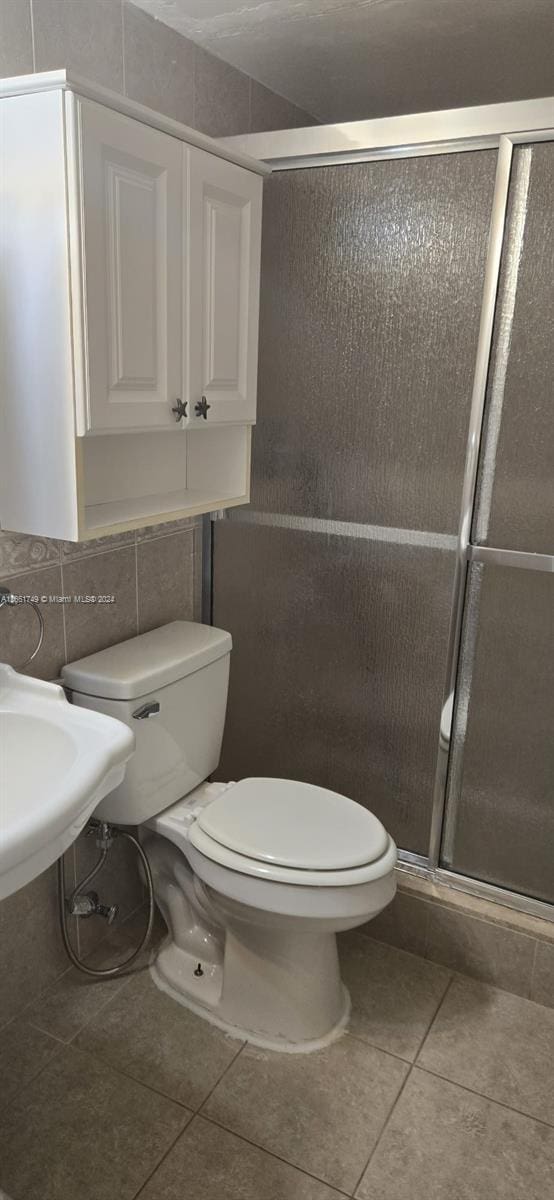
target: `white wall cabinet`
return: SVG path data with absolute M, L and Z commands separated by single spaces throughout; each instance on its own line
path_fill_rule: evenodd
M 0 291 L 2 298 L 0 489 L 0 522 L 5 529 L 75 540 L 245 502 L 249 495 L 250 429 L 255 419 L 263 165 L 121 97 L 58 72 L 1 81 L 0 90 L 2 200 L 0 214 Z
M 82 257 L 78 265 L 84 296 L 84 346 L 86 377 L 85 400 L 85 431 L 97 433 L 126 428 L 173 427 L 176 421 L 170 407 L 183 392 L 183 306 L 184 252 L 183 157 L 188 151 L 177 139 L 91 101 L 68 96 L 69 118 L 74 123 L 77 179 L 74 193 L 82 223 Z
M 201 300 L 190 311 L 191 421 L 250 422 L 255 421 L 258 328 L 259 248 L 261 235 L 261 207 L 258 201 L 259 183 L 257 177 L 241 168 L 222 161 L 201 150 L 191 148 L 189 155 L 190 274 L 195 295 Z

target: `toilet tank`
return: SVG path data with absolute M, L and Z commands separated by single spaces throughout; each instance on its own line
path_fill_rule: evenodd
M 124 781 L 101 802 L 94 814 L 100 819 L 121 824 L 140 824 L 163 810 L 206 780 L 219 762 L 225 717 L 232 641 L 229 633 L 205 625 L 182 621 L 176 621 L 66 665 L 62 670 L 62 683 L 70 692 L 73 703 L 111 715 L 130 727 L 136 737 L 136 749 L 128 764 Z

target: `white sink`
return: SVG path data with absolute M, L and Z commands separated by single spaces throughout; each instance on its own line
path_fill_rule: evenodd
M 128 727 L 114 718 L 70 704 L 60 686 L 21 675 L 8 666 L 0 663 L 0 900 L 23 886 L 53 863 L 75 839 L 98 804 L 124 777 L 127 762 L 134 750 L 134 735 Z

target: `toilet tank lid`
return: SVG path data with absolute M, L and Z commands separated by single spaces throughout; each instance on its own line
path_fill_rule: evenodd
M 62 668 L 61 676 L 64 685 L 83 694 L 109 699 L 135 699 L 187 676 L 231 652 L 232 644 L 231 635 L 227 632 L 202 624 L 184 621 L 175 621 L 68 664 Z

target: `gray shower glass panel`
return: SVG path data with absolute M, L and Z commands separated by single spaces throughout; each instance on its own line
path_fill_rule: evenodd
M 402 849 L 427 856 L 463 477 L 496 163 L 494 149 L 277 172 L 268 180 L 264 207 L 258 420 L 253 439 L 252 506 L 214 523 L 213 572 L 213 621 L 232 632 L 234 642 L 228 713 L 219 778 L 269 774 L 306 780 L 346 793 L 377 813 Z
M 554 899 L 554 690 L 552 686 L 552 663 L 554 656 L 554 574 L 480 564 L 471 567 L 468 588 L 468 600 L 458 686 L 443 862 L 458 872 L 552 903 Z
M 213 525 L 213 621 L 233 634 L 228 714 L 219 779 L 259 774 L 307 780 L 349 795 L 377 813 L 402 849 L 427 856 L 447 650 L 456 545 L 496 161 L 494 149 L 453 154 L 277 172 L 267 181 L 264 211 L 258 416 L 253 442 L 252 505 Z
M 486 151 L 277 172 L 267 182 L 264 197 L 258 422 L 254 435 L 251 505 L 258 510 L 457 534 L 469 414 L 497 152 Z
M 473 534 L 475 541 L 497 547 L 554 554 L 554 276 L 553 267 L 554 221 L 553 185 L 554 177 L 554 142 L 541 142 L 532 146 L 522 145 L 514 147 L 508 210 L 487 394 L 485 435 L 479 475 L 478 505 Z
M 430 814 L 449 623 L 454 551 L 256 525 L 229 519 L 214 524 L 214 555 L 215 567 L 214 624 L 232 631 L 233 643 L 227 723 L 219 778 L 228 779 L 257 775 L 297 778 L 345 793 L 378 814 L 399 844 L 425 856 L 428 849 Z

